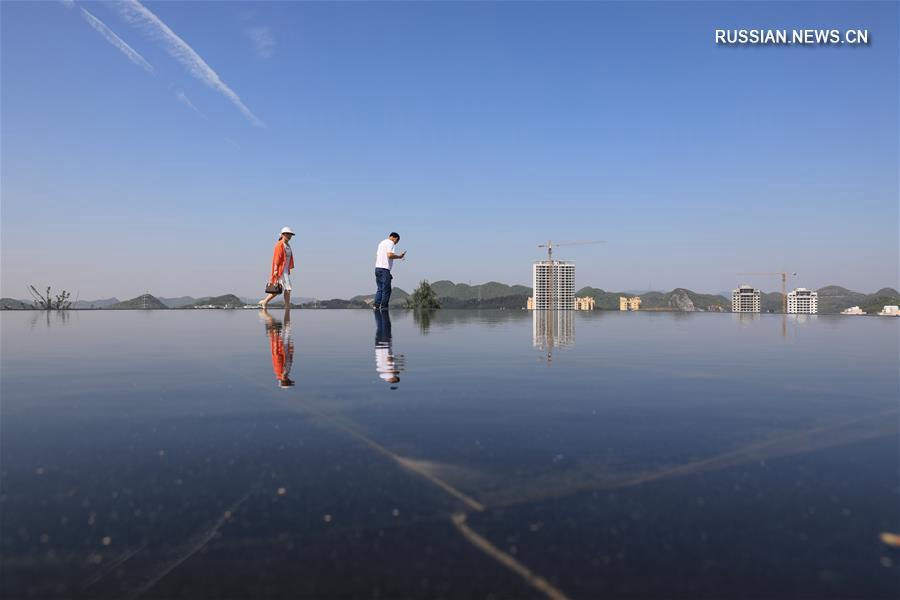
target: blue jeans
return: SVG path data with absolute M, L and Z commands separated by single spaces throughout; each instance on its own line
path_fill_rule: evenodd
M 374 305 L 379 306 L 388 307 L 392 290 L 391 285 L 392 277 L 390 269 L 379 268 L 375 268 L 375 275 L 377 290 L 374 299 Z

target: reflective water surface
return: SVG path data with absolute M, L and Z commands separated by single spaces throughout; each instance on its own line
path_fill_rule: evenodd
M 318 598 L 329 597 L 660 598 L 896 598 L 900 593 L 900 550 L 883 534 L 900 533 L 898 472 L 898 319 L 612 312 L 545 314 L 520 311 L 440 311 L 430 314 L 354 310 L 234 311 L 80 311 L 62 314 L 3 312 L 0 424 L 0 596 L 7 598 Z

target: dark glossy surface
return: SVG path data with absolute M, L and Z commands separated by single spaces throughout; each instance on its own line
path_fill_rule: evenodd
M 429 319 L 393 310 L 389 323 L 368 311 L 294 310 L 286 326 L 281 311 L 187 311 L 78 311 L 65 316 L 12 311 L 2 314 L 0 551 L 2 598 L 491 597 L 894 598 L 900 595 L 900 552 L 879 539 L 882 532 L 898 532 L 898 318 L 744 316 L 726 314 L 582 313 L 543 318 L 523 311 L 438 311 Z

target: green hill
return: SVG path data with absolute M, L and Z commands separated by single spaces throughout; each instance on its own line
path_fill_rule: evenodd
M 158 299 L 170 308 L 180 308 L 188 306 L 206 298 L 196 298 L 189 296 L 182 296 L 180 297 L 174 297 L 170 298 L 162 297 Z
M 476 285 L 470 285 L 463 283 L 456 284 L 447 280 L 441 280 L 430 284 L 432 288 L 440 299 L 448 298 L 458 300 L 486 300 L 496 298 L 515 296 L 529 296 L 533 292 L 530 287 L 519 285 L 509 285 L 493 281 Z
M 72 309 L 100 309 L 107 308 L 114 304 L 115 304 L 121 301 L 114 297 L 109 298 L 92 300 L 79 300 L 74 302 L 71 306 Z
M 818 295 L 818 310 L 820 314 L 838 314 L 843 310 L 852 306 L 858 306 L 862 307 L 866 303 L 867 295 L 862 293 L 849 290 L 839 286 L 832 285 L 820 288 L 816 290 Z
M 765 313 L 782 313 L 783 309 L 783 300 L 781 292 L 775 292 L 767 293 L 760 290 L 760 312 Z
M 11 298 L 0 298 L 0 310 L 30 310 L 34 308 L 32 304 L 22 301 Z
M 626 296 L 631 297 L 632 295 L 621 292 L 608 292 L 602 289 L 588 286 L 580 289 L 575 294 L 576 297 L 583 297 L 588 296 L 594 298 L 595 302 L 595 308 L 598 310 L 619 310 L 619 296 Z M 651 294 L 660 294 L 657 292 L 651 292 Z M 642 295 L 642 302 L 644 301 Z
M 219 308 L 241 308 L 245 303 L 238 297 L 232 294 L 225 294 L 225 295 L 200 299 L 187 306 L 190 308 L 211 306 Z
M 400 308 L 406 305 L 406 299 L 410 296 L 407 292 L 398 287 L 393 287 L 389 307 Z M 365 306 L 370 306 L 375 298 L 373 294 L 355 296 L 348 301 L 344 300 L 341 302 L 361 303 Z M 337 306 L 338 298 L 333 300 L 321 301 L 318 303 L 321 308 L 326 308 L 325 303 L 329 303 L 333 305 L 326 307 L 337 308 L 351 308 L 354 306 Z
M 686 312 L 719 312 L 730 311 L 730 300 L 719 295 L 703 294 L 682 288 L 678 288 L 666 293 L 654 291 L 640 294 L 642 310 L 668 310 Z M 598 288 L 586 287 L 575 293 L 577 297 L 589 296 L 595 299 L 597 309 L 606 310 L 619 310 L 619 297 L 634 297 L 626 292 L 608 292 Z
M 369 308 L 371 305 L 371 299 L 369 304 L 362 300 L 354 299 L 349 300 L 341 299 L 330 299 L 326 300 L 318 300 L 298 305 L 302 308 L 306 308 L 313 309 L 317 308 L 322 309 L 336 309 L 359 308 Z M 397 308 L 403 305 L 392 296 L 390 306 Z
M 730 311 L 730 300 L 718 295 L 698 293 L 684 288 L 677 288 L 667 293 L 655 292 L 650 292 L 640 295 L 642 301 L 641 310 L 655 309 L 660 310 L 668 310 L 684 312 L 723 312 Z
M 875 314 L 881 311 L 885 305 L 889 305 L 900 306 L 900 295 L 895 290 L 891 290 L 886 294 L 882 294 L 883 290 L 878 290 L 880 291 L 867 297 L 863 304 L 859 305 L 862 310 L 868 314 Z M 893 296 L 889 293 L 893 291 Z
M 157 298 L 149 294 L 145 294 L 135 298 L 114 304 L 108 308 L 117 310 L 124 309 L 150 309 L 154 310 L 161 309 L 168 309 L 168 307 Z
M 894 288 L 883 288 L 872 294 L 868 294 L 857 292 L 838 286 L 832 285 L 817 289 L 819 314 L 837 314 L 848 307 L 857 306 L 868 313 L 875 313 L 881 310 L 884 305 L 900 305 L 900 293 Z

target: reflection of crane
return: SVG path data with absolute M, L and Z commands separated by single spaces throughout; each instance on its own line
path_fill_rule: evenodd
M 539 244 L 537 248 L 547 248 L 548 255 L 549 275 L 549 290 L 550 308 L 556 308 L 553 286 L 554 286 L 553 260 L 552 255 L 553 248 L 561 246 L 584 245 L 606 243 L 606 240 L 594 240 L 590 241 L 581 241 L 557 243 L 549 241 L 545 244 Z M 535 307 L 537 303 L 537 290 L 534 290 L 535 299 Z
M 764 272 L 760 273 L 739 273 L 736 275 L 749 276 L 772 276 L 779 275 L 781 276 L 782 290 L 782 302 L 783 314 L 787 314 L 787 307 L 786 284 L 787 278 L 789 275 L 793 276 L 797 276 L 797 272 Z

